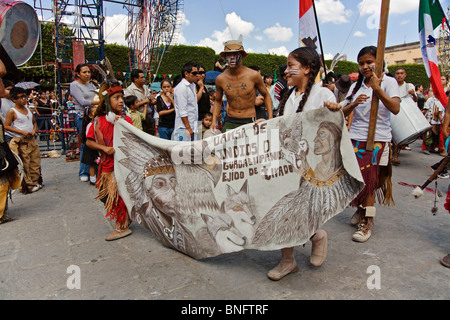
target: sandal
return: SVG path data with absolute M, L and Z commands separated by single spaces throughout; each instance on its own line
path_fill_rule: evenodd
M 111 241 L 119 239 L 127 236 L 131 234 L 133 232 L 129 229 L 123 229 L 125 230 L 118 229 L 116 229 L 112 232 L 106 237 L 105 238 L 106 241 Z

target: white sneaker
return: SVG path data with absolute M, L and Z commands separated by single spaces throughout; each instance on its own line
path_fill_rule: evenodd
M 89 177 L 86 176 L 81 176 L 79 179 L 81 180 L 79 181 L 86 182 L 89 180 Z
M 371 236 L 371 231 L 364 223 L 360 223 L 358 226 L 358 230 L 352 235 L 352 240 L 358 242 L 366 242 Z
M 31 192 L 35 192 L 39 190 L 39 188 L 40 190 L 39 185 L 34 186 L 31 190 Z

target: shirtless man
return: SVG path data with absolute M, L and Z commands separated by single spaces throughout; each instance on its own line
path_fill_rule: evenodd
M 212 131 L 216 130 L 217 121 L 220 116 L 221 107 L 223 98 L 223 93 L 225 93 L 228 102 L 227 107 L 227 114 L 222 132 L 233 129 L 247 123 L 259 123 L 266 119 L 256 119 L 255 103 L 256 95 L 256 90 L 260 91 L 264 98 L 264 102 L 268 115 L 269 119 L 273 118 L 272 105 L 272 101 L 268 92 L 259 73 L 242 65 L 242 61 L 247 55 L 243 47 L 241 40 L 230 40 L 225 43 L 225 49 L 220 55 L 226 59 L 229 68 L 216 78 L 216 89 L 215 102 L 213 108 L 213 115 L 212 124 L 210 128 Z

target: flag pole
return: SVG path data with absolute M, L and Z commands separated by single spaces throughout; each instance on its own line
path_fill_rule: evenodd
M 384 60 L 386 39 L 387 28 L 388 22 L 389 8 L 390 0 L 382 0 L 380 18 L 380 22 L 378 38 L 377 51 L 375 73 L 379 79 L 382 77 Z M 369 127 L 367 142 L 366 146 L 366 150 L 373 151 L 374 147 L 374 141 L 376 129 L 376 125 L 378 114 L 379 99 L 373 93 L 371 107 Z
M 316 23 L 317 32 L 318 34 L 320 49 L 321 49 L 322 61 L 325 75 L 325 79 L 327 75 L 326 68 L 325 60 L 324 56 L 322 43 L 320 33 L 318 21 L 315 5 L 315 1 L 314 0 L 312 1 L 313 5 L 313 9 Z

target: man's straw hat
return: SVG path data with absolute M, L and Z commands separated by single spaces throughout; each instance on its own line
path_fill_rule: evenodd
M 244 59 L 248 54 L 245 51 L 242 42 L 242 36 L 240 36 L 238 40 L 230 40 L 225 42 L 224 45 L 224 51 L 220 53 L 220 56 L 225 57 L 226 53 L 239 52 L 241 52 Z

